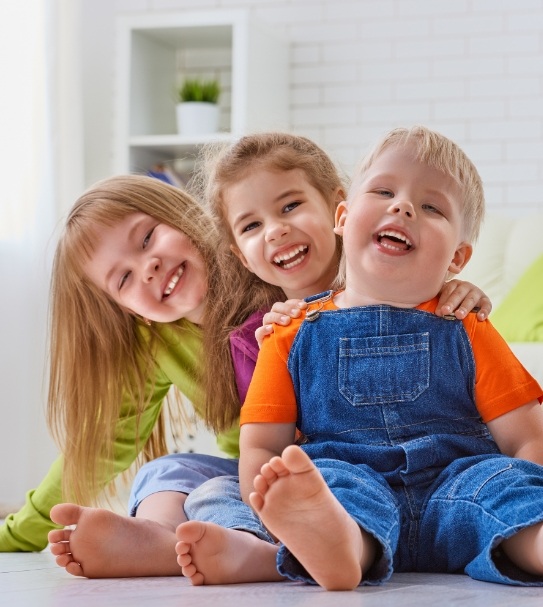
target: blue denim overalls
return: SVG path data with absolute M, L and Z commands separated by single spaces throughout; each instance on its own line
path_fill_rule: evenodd
M 295 338 L 288 361 L 298 403 L 298 426 L 308 441 L 302 447 L 314 461 L 337 499 L 358 524 L 377 539 L 382 549 L 363 583 L 381 583 L 394 571 L 465 572 L 475 579 L 511 584 L 543 585 L 543 580 L 520 571 L 495 547 L 505 538 L 530 525 L 543 521 L 543 467 L 501 455 L 474 405 L 475 364 L 470 342 L 462 322 L 447 320 L 420 310 L 376 306 L 319 311 L 321 298 L 331 297 L 331 293 L 310 298 L 313 303 Z M 221 478 L 212 480 L 206 498 L 214 503 L 203 506 L 204 495 L 197 489 L 186 502 L 188 517 L 211 521 L 230 527 L 248 530 L 270 541 L 264 529 L 253 522 L 254 516 L 236 504 L 235 478 Z M 285 546 L 281 546 L 278 558 L 278 571 L 292 580 L 313 581 Z M 227 501 L 211 497 L 211 491 L 226 491 Z

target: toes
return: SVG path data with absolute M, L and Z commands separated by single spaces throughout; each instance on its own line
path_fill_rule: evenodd
M 191 584 L 195 586 L 203 585 L 204 583 L 204 578 L 203 574 L 199 573 L 195 573 L 191 576 L 186 576 L 190 578 Z
M 184 576 L 190 578 L 194 576 L 197 572 L 197 570 L 195 566 L 192 562 L 189 562 L 189 563 L 185 565 L 181 565 L 182 572 Z M 179 563 L 179 558 L 178 561 Z
M 48 539 L 49 543 L 54 544 L 61 542 L 65 542 L 69 541 L 72 531 L 71 529 L 61 529 L 55 530 L 50 531 L 48 535 Z
M 253 481 L 253 485 L 256 492 L 263 495 L 267 492 L 270 486 L 270 480 L 266 479 L 263 475 L 257 475 Z
M 177 558 L 177 562 L 182 568 L 186 568 L 192 564 L 192 558 L 190 554 L 178 554 Z
M 82 568 L 80 564 L 75 562 L 76 561 L 71 561 L 65 568 L 68 573 L 74 576 L 84 577 L 83 569 Z
M 69 563 L 73 562 L 73 558 L 71 554 L 61 554 L 56 557 L 55 561 L 57 565 L 63 568 L 66 568 Z
M 296 474 L 306 472 L 308 472 L 315 467 L 308 455 L 299 447 L 295 445 L 290 445 L 283 451 L 282 460 L 283 465 L 287 467 L 290 472 Z
M 264 499 L 260 493 L 254 492 L 249 495 L 249 500 L 250 504 L 252 507 L 257 513 L 261 511 L 264 505 Z
M 48 542 L 52 544 L 54 544 L 58 542 L 64 541 L 63 532 L 63 530 L 53 530 L 48 533 Z
M 285 476 L 289 471 L 285 463 L 281 457 L 276 456 L 269 461 L 267 465 L 270 470 L 269 474 L 271 475 L 272 473 L 277 477 Z
M 53 555 L 58 556 L 68 553 L 70 553 L 70 547 L 68 543 L 66 542 L 57 542 L 59 543 L 54 543 L 50 545 L 50 551 Z
M 175 549 L 177 554 L 181 556 L 186 554 L 189 552 L 190 548 L 190 544 L 188 544 L 183 541 L 180 541 L 176 543 Z
M 77 524 L 84 508 L 76 504 L 64 503 L 55 505 L 51 510 L 50 515 L 51 520 L 57 524 L 65 526 Z
M 268 483 L 271 483 L 275 481 L 278 477 L 277 473 L 275 471 L 270 464 L 271 463 L 267 463 L 262 466 L 260 473 L 261 476 L 265 478 Z
M 189 544 L 195 543 L 201 540 L 205 533 L 206 528 L 205 524 L 198 521 L 189 521 L 179 525 L 176 530 L 176 538 L 182 542 Z

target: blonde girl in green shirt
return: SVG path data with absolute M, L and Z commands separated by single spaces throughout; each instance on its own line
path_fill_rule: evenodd
M 56 527 L 49 517 L 53 505 L 65 500 L 91 505 L 101 490 L 140 456 L 145 461 L 167 453 L 162 404 L 172 384 L 194 404 L 195 412 L 219 435 L 218 444 L 231 459 L 237 457 L 239 401 L 235 396 L 224 400 L 220 410 L 215 407 L 213 417 L 206 416 L 206 386 L 210 381 L 202 362 L 202 326 L 206 320 L 206 303 L 221 291 L 216 252 L 218 235 L 211 220 L 195 200 L 182 191 L 153 178 L 133 175 L 114 177 L 97 184 L 81 196 L 69 214 L 56 251 L 51 284 L 51 322 L 48 421 L 62 453 L 38 488 L 29 492 L 22 510 L 7 517 L 0 529 L 0 551 L 33 551 L 45 548 L 48 532 Z M 246 305 L 253 308 L 268 307 L 282 295 L 278 288 L 255 290 Z M 214 458 L 229 470 L 227 459 Z

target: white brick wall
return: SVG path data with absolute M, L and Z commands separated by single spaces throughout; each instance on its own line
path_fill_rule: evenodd
M 315 139 L 350 173 L 360 157 L 380 134 L 395 126 L 423 123 L 452 137 L 465 148 L 477 165 L 485 182 L 489 208 L 512 213 L 525 213 L 543 209 L 543 0 L 182 0 L 116 0 L 113 13 L 130 13 L 248 7 L 256 18 L 271 24 L 283 34 L 290 49 L 290 129 Z M 97 0 L 84 0 L 92 7 Z

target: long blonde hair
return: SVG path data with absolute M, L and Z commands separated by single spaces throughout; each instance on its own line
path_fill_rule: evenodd
M 114 302 L 86 277 L 83 267 L 92 254 L 100 227 L 114 225 L 128 215 L 141 212 L 182 231 L 189 237 L 202 256 L 209 274 L 214 265 L 217 232 L 208 216 L 194 199 L 182 191 L 154 178 L 134 175 L 112 177 L 94 185 L 77 200 L 69 214 L 55 253 L 51 286 L 50 349 L 51 356 L 48 402 L 48 423 L 64 454 L 63 487 L 65 497 L 83 503 L 89 503 L 99 493 L 98 478 L 113 477 L 113 447 L 123 394 L 128 393 L 134 403 L 137 417 L 136 436 L 137 442 L 139 417 L 146 407 L 145 385 L 154 375 L 154 353 L 158 335 L 152 328 L 143 328 L 139 320 Z M 144 458 L 149 459 L 166 453 L 164 423 L 155 426 L 147 445 L 137 445 L 144 450 Z M 180 334 L 195 329 L 182 319 L 175 324 Z M 105 469 L 105 462 L 110 462 L 110 469 Z
M 337 200 L 337 192 L 346 193 L 346 181 L 328 155 L 317 145 L 307 138 L 280 132 L 268 132 L 244 136 L 231 146 L 209 145 L 203 149 L 191 186 L 197 197 L 203 201 L 216 223 L 219 236 L 217 263 L 220 268 L 222 299 L 209 302 L 208 318 L 204 335 L 204 348 L 207 371 L 205 385 L 209 394 L 207 401 L 207 421 L 213 426 L 220 422 L 224 412 L 225 403 L 236 402 L 239 412 L 239 400 L 230 353 L 229 334 L 247 319 L 250 314 L 258 310 L 267 311 L 274 303 L 285 299 L 285 294 L 279 287 L 268 284 L 244 267 L 229 247 L 235 241 L 226 217 L 224 194 L 227 188 L 259 169 L 278 171 L 302 170 L 310 184 L 323 196 L 331 215 L 331 231 Z M 341 253 L 341 240 L 336 238 L 337 248 L 336 252 L 338 263 Z

